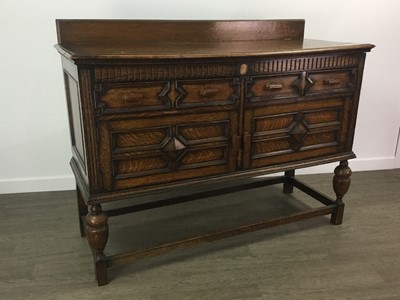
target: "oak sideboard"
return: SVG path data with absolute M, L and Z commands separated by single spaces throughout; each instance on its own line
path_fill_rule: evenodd
M 332 224 L 341 224 L 344 210 L 343 197 L 349 188 L 351 171 L 347 161 L 355 157 L 352 149 L 365 56 L 374 46 L 370 44 L 353 44 L 304 39 L 304 20 L 209 21 L 119 20 L 57 20 L 58 43 L 55 47 L 61 55 L 68 110 L 73 155 L 70 163 L 76 179 L 80 229 L 82 236 L 86 236 L 93 253 L 97 285 L 108 284 L 107 269 L 113 265 L 161 254 L 177 249 L 278 225 L 330 214 Z M 292 193 L 294 186 L 319 201 L 322 206 L 297 213 L 225 230 L 206 234 L 140 251 L 108 256 L 104 252 L 108 238 L 108 217 L 185 202 L 206 197 L 278 183 L 283 185 L 283 193 Z M 295 178 L 296 169 L 334 162 L 340 162 L 334 171 L 333 187 L 337 199 L 331 199 Z M 103 210 L 104 203 L 163 193 L 170 190 L 190 189 L 192 187 L 202 187 L 191 194 L 143 202 L 116 209 Z M 262 180 L 250 181 L 244 179 L 283 171 L 282 176 L 266 177 Z M 217 186 L 233 180 L 237 183 L 232 187 Z

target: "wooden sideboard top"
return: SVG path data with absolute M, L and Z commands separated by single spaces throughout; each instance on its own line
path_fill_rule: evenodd
M 287 55 L 303 53 L 320 53 L 336 51 L 368 51 L 375 46 L 371 44 L 360 44 L 342 43 L 304 39 L 304 20 L 273 20 L 231 21 L 185 21 L 143 20 L 57 20 L 58 42 L 56 48 L 63 55 L 71 60 L 146 59 L 210 58 L 221 57 L 268 56 L 287 54 Z

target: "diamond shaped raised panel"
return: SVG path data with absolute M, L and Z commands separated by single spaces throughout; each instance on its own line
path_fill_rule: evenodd
M 290 133 L 289 131 L 290 138 L 291 144 L 292 142 L 292 147 L 294 151 L 298 151 L 301 147 L 303 145 L 304 139 L 308 131 L 307 123 L 305 122 L 303 114 L 299 112 L 296 116 L 295 121 L 291 126 Z
M 301 75 L 293 84 L 293 86 L 294 86 L 298 89 L 299 93 L 300 96 L 304 96 L 314 83 L 310 77 L 308 76 L 307 72 L 303 71 Z
M 180 140 L 175 137 L 172 137 L 165 145 L 162 149 L 170 158 L 175 159 L 183 152 L 185 151 L 186 147 Z

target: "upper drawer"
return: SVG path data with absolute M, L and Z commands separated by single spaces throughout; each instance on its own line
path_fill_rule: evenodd
M 317 94 L 324 93 L 330 93 L 351 92 L 354 90 L 355 82 L 355 71 L 353 68 L 348 70 L 333 71 L 317 72 L 312 72 L 308 74 L 309 87 L 305 87 L 304 94 L 307 95 Z
M 187 80 L 177 81 L 175 85 L 175 89 L 178 93 L 178 94 L 175 100 L 177 109 L 178 108 L 208 106 L 215 106 L 229 104 L 235 104 L 237 99 L 239 98 L 239 78 L 231 78 L 229 79 L 220 79 L 198 80 Z
M 105 113 L 147 111 L 161 110 L 191 107 L 216 106 L 234 104 L 239 97 L 239 78 L 229 78 L 227 79 L 187 80 L 159 81 L 153 82 L 98 84 L 95 85 L 95 98 L 96 108 L 100 114 Z
M 170 81 L 161 81 L 159 82 L 124 83 L 106 84 L 97 84 L 95 87 L 95 96 L 96 108 L 100 109 L 103 112 L 128 111 L 134 111 L 157 110 L 170 108 L 171 102 L 167 94 L 171 90 Z
M 334 70 L 315 72 L 308 72 L 304 71 L 300 73 L 294 73 L 275 75 L 251 77 L 246 83 L 246 98 L 247 102 L 253 102 L 269 100 L 284 99 L 302 96 L 308 96 L 322 94 L 342 93 L 351 92 L 354 90 L 355 82 L 355 73 L 354 69 L 348 69 L 344 70 Z

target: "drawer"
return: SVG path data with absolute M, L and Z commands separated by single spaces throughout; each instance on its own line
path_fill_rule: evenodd
M 346 138 L 348 133 L 351 98 L 343 97 L 325 100 L 308 102 L 304 101 L 294 103 L 250 109 L 245 112 L 245 126 L 243 160 L 244 168 L 253 168 L 285 163 L 299 160 L 310 159 L 346 151 Z
M 124 83 L 104 84 L 97 84 L 95 87 L 96 108 L 101 110 L 102 113 L 111 113 L 121 111 L 131 112 L 132 111 L 137 111 L 156 110 L 169 108 L 172 105 L 168 95 L 171 89 L 171 85 L 169 81 L 161 81 L 159 82 Z
M 298 97 L 324 94 L 345 93 L 349 93 L 354 90 L 355 82 L 355 72 L 352 68 L 345 70 L 335 70 L 316 72 L 305 72 L 289 74 L 251 77 L 246 83 L 246 98 L 247 102 L 253 102 L 274 100 L 295 98 Z
M 236 169 L 237 153 L 236 137 L 238 118 L 236 112 L 217 112 L 206 114 L 187 114 L 179 116 L 168 116 L 152 118 L 106 121 L 100 123 L 99 128 L 101 149 L 100 153 L 104 188 L 109 191 L 133 188 L 141 186 L 162 184 L 179 180 L 185 180 L 231 172 Z
M 175 85 L 178 96 L 176 102 L 176 106 L 179 108 L 209 106 L 215 106 L 231 104 L 235 104 L 239 96 L 240 87 L 238 78 L 222 79 L 198 80 L 178 80 Z
M 96 108 L 99 114 L 106 113 L 124 112 L 147 111 L 162 110 L 176 108 L 185 108 L 211 106 L 234 105 L 239 97 L 240 86 L 238 78 L 228 79 L 188 80 L 153 82 L 101 84 L 96 85 L 95 90 Z
M 278 75 L 268 76 L 252 77 L 246 83 L 246 96 L 247 102 L 253 102 L 286 98 L 299 97 L 298 90 L 294 84 L 299 78 L 299 74 L 287 74 L 285 75 Z
M 351 92 L 354 90 L 355 82 L 355 70 L 350 69 L 348 70 L 332 71 L 316 72 L 312 72 L 308 74 L 308 78 L 312 83 L 309 87 L 305 94 L 308 95 L 317 94 Z

